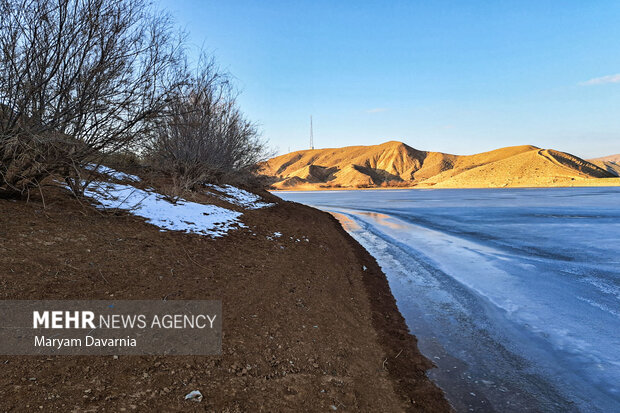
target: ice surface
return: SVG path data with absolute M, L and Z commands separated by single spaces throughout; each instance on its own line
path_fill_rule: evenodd
M 200 234 L 215 237 L 219 237 L 227 233 L 232 228 L 243 226 L 239 218 L 243 213 L 230 210 L 213 205 L 208 205 L 182 200 L 174 204 L 168 201 L 161 195 L 152 191 L 142 190 L 129 185 L 105 182 L 92 182 L 85 191 L 85 196 L 92 198 L 97 201 L 101 208 L 121 209 L 126 210 L 135 215 L 146 218 L 146 221 L 159 227 L 163 230 L 175 230 Z
M 278 193 L 282 198 L 304 203 L 335 213 L 338 218 L 353 221 L 345 226 L 376 258 L 386 273 L 397 302 L 411 329 L 418 337 L 421 350 L 439 366 L 430 374 L 447 392 L 458 411 L 568 411 L 607 412 L 620 410 L 620 188 L 552 188 L 548 189 L 495 189 L 297 192 Z
M 212 188 L 219 192 L 224 193 L 219 197 L 227 202 L 240 206 L 246 209 L 259 209 L 272 206 L 275 204 L 263 202 L 261 197 L 257 195 L 231 185 L 208 185 L 208 187 Z

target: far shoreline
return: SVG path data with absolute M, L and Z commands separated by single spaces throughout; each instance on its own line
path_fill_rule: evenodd
M 565 185 L 543 186 L 489 186 L 455 187 L 444 186 L 440 187 L 430 186 L 418 186 L 418 185 L 403 187 L 370 187 L 360 188 L 346 187 L 338 188 L 334 187 L 316 188 L 289 188 L 285 189 L 275 188 L 270 188 L 266 190 L 271 193 L 286 192 L 300 192 L 355 191 L 382 190 L 408 190 L 412 189 L 425 190 L 462 189 L 542 189 L 565 188 L 616 188 L 620 187 L 620 177 L 616 178 L 601 178 L 604 179 L 611 179 L 615 181 L 613 184 L 609 185 L 605 182 L 600 185 L 593 183 L 589 185 Z

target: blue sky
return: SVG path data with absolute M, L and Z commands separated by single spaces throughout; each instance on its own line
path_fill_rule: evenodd
M 418 149 L 461 154 L 470 154 L 509 145 L 529 144 L 566 151 L 586 158 L 620 153 L 620 1 L 440 1 L 323 1 L 159 0 L 161 8 L 168 9 L 188 33 L 193 54 L 202 48 L 214 54 L 221 65 L 234 75 L 241 90 L 240 103 L 247 116 L 260 124 L 264 135 L 280 153 L 308 148 L 309 116 L 313 114 L 315 148 L 375 144 L 390 140 L 401 140 Z

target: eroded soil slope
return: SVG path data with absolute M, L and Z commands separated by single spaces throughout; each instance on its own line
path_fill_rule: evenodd
M 372 258 L 329 215 L 301 205 L 281 202 L 270 208 L 243 212 L 242 220 L 249 228 L 233 230 L 220 239 L 176 232 L 164 232 L 134 216 L 98 212 L 92 207 L 82 207 L 57 189 L 46 192 L 46 209 L 37 199 L 26 202 L 0 199 L 0 298 L 7 299 L 219 299 L 223 301 L 223 355 L 206 357 L 109 356 L 1 357 L 0 411 L 207 411 L 230 412 L 253 411 L 401 411 L 448 411 L 448 406 L 441 393 L 424 375 L 431 363 L 420 355 L 391 295 L 385 278 Z M 183 399 L 191 390 L 200 390 L 205 398 L 200 404 Z

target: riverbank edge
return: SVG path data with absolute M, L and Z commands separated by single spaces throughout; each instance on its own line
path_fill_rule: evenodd
M 415 335 L 411 332 L 398 308 L 396 301 L 391 291 L 387 277 L 374 257 L 357 241 L 346 231 L 336 217 L 329 213 L 306 205 L 296 203 L 319 213 L 327 215 L 335 228 L 346 241 L 353 250 L 359 265 L 365 267 L 362 280 L 371 306 L 372 314 L 372 324 L 376 331 L 382 348 L 386 355 L 382 368 L 387 371 L 398 395 L 403 401 L 407 411 L 450 412 L 455 411 L 447 400 L 443 391 L 427 376 L 426 372 L 434 367 L 433 363 L 420 352 Z

